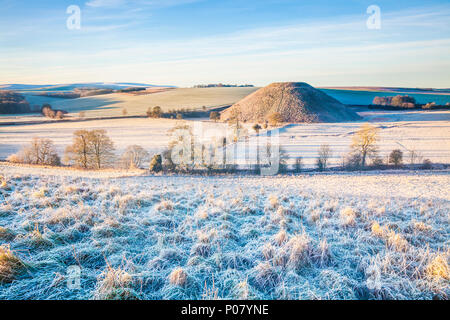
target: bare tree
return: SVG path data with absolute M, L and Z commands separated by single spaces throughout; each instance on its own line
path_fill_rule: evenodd
M 172 149 L 168 148 L 170 149 L 165 150 L 162 155 L 163 159 L 162 162 L 162 166 L 163 170 L 171 172 L 176 170 L 176 166 L 172 160 Z
M 261 154 L 260 161 L 260 167 L 262 171 L 264 167 L 265 168 L 278 168 L 277 172 L 273 172 L 273 174 L 278 173 L 282 173 L 287 171 L 287 164 L 289 157 L 284 149 L 280 145 L 276 145 L 271 143 L 264 144 L 260 150 Z
M 37 138 L 33 139 L 32 145 L 35 145 L 36 156 L 37 162 L 38 164 L 53 165 L 58 165 L 60 164 L 60 160 L 55 150 L 55 148 L 52 140 L 48 139 L 42 139 Z
M 94 130 L 90 132 L 89 141 L 92 152 L 92 155 L 94 167 L 100 169 L 108 163 L 112 162 L 114 155 L 113 150 L 114 152 L 114 144 L 112 140 L 107 136 L 105 130 Z
M 256 154 L 257 168 L 255 169 L 259 170 L 260 168 L 260 160 L 259 143 L 260 145 L 259 137 L 259 133 L 262 128 L 259 124 L 254 124 L 252 128 L 256 133 L 257 134 L 256 141 Z
M 360 155 L 361 159 L 361 166 L 363 167 L 365 166 L 367 157 L 376 155 L 378 151 L 376 144 L 378 140 L 378 128 L 375 127 L 368 124 L 364 124 L 356 133 L 353 137 L 352 142 L 351 148 L 354 154 Z
M 90 163 L 91 152 L 89 142 L 90 133 L 86 130 L 79 130 L 74 132 L 73 143 L 65 149 L 66 160 L 73 163 L 77 166 L 86 169 L 89 167 Z
M 294 169 L 296 173 L 298 173 L 302 171 L 303 165 L 303 158 L 301 157 L 296 157 L 295 160 Z
M 34 164 L 45 165 L 60 165 L 60 159 L 55 149 L 53 142 L 49 139 L 37 138 L 33 138 L 30 145 L 26 146 L 17 154 L 10 156 L 9 159 L 10 161 L 20 163 Z
M 319 156 L 317 160 L 317 166 L 320 171 L 321 171 L 325 170 L 328 166 L 328 162 L 330 157 L 331 157 L 332 153 L 330 146 L 327 144 L 323 144 L 319 149 Z
M 417 163 L 422 163 L 423 159 L 423 157 L 419 152 L 414 149 L 410 149 L 408 156 L 409 155 L 410 164 L 413 165 Z
M 149 158 L 149 154 L 145 149 L 138 145 L 133 145 L 128 147 L 122 155 L 121 157 L 121 161 L 124 166 L 124 167 L 132 169 L 135 168 L 141 168 L 143 162 L 148 160 Z
M 108 163 L 112 162 L 114 155 L 113 153 L 114 149 L 113 141 L 106 135 L 106 130 L 94 130 L 90 131 L 84 130 L 79 130 L 74 133 L 73 143 L 66 148 L 66 159 L 69 161 L 82 168 L 93 168 L 100 169 Z
M 401 165 L 403 160 L 403 153 L 400 149 L 396 149 L 392 151 L 389 156 L 389 163 L 392 164 L 397 167 Z

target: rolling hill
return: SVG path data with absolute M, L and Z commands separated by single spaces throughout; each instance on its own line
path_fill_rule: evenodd
M 298 123 L 333 122 L 351 121 L 361 119 L 358 115 L 350 109 L 325 93 L 313 87 L 306 83 L 299 82 L 295 83 L 288 82 L 284 83 L 274 83 L 253 93 L 226 110 L 221 115 L 221 120 L 226 121 L 237 117 L 240 121 L 260 122 L 270 120 L 271 115 L 275 113 L 279 114 L 283 122 Z

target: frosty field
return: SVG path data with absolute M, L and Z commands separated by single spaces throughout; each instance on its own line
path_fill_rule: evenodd
M 353 135 L 364 122 L 369 122 L 380 128 L 380 139 L 379 143 L 380 155 L 384 160 L 393 149 L 401 149 L 404 153 L 404 162 L 409 163 L 407 158 L 409 150 L 415 150 L 425 159 L 429 159 L 434 163 L 450 163 L 450 111 L 434 111 L 430 112 L 418 111 L 405 112 L 364 110 L 360 113 L 364 118 L 361 122 L 305 124 L 291 124 L 279 129 L 280 144 L 289 158 L 302 157 L 305 167 L 314 167 L 319 147 L 323 144 L 329 144 L 332 150 L 330 165 L 341 165 L 343 157 L 347 154 Z M 31 141 L 32 137 L 48 138 L 53 140 L 58 151 L 62 155 L 66 147 L 71 143 L 74 131 L 81 129 L 105 129 L 115 144 L 119 156 L 129 145 L 136 144 L 140 145 L 151 153 L 160 152 L 166 148 L 171 138 L 168 131 L 181 122 L 176 120 L 156 119 L 132 119 L 96 120 L 81 122 L 65 122 L 28 125 L 0 126 L 0 159 L 3 160 Z M 204 130 L 219 129 L 217 136 L 222 136 L 227 124 L 208 121 L 200 121 Z M 252 123 L 246 125 L 249 134 L 255 136 L 255 132 L 251 129 Z M 185 121 L 184 123 L 192 126 L 199 121 Z
M 447 298 L 450 293 L 449 262 L 449 231 L 450 185 L 450 171 L 393 172 L 356 174 L 319 174 L 290 177 L 177 177 L 147 176 L 115 178 L 105 173 L 103 177 L 89 178 L 83 173 L 72 172 L 71 176 L 65 176 L 52 169 L 30 169 L 1 165 L 0 216 L 0 299 L 112 299 L 116 298 L 159 299 L 416 299 Z M 68 267 L 81 267 L 81 289 L 68 288 Z
M 417 111 L 409 112 L 367 111 L 358 113 L 364 117 L 362 122 L 369 122 L 380 129 L 380 135 L 378 145 L 380 155 L 387 163 L 387 157 L 392 150 L 399 149 L 404 153 L 404 161 L 408 164 L 408 155 L 411 150 L 418 152 L 424 159 L 429 159 L 435 163 L 450 163 L 450 112 L 446 111 L 428 112 Z M 280 130 L 280 144 L 290 158 L 302 156 L 306 166 L 313 167 L 317 158 L 318 148 L 323 144 L 329 144 L 332 150 L 331 165 L 341 165 L 343 158 L 348 153 L 352 138 L 361 125 L 360 121 L 347 123 L 327 124 L 290 125 Z

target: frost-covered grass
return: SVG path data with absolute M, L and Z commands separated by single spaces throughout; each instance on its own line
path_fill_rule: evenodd
M 38 170 L 24 173 L 5 167 L 0 167 L 4 182 L 0 188 L 0 281 L 0 299 L 305 299 L 419 299 L 448 298 L 450 291 L 449 265 L 450 252 L 449 247 L 450 171 L 368 174 L 307 175 L 294 177 L 162 177 L 89 178 L 73 172 L 71 176 L 55 175 L 55 171 Z M 78 265 L 81 269 L 81 289 L 70 289 L 67 268 Z

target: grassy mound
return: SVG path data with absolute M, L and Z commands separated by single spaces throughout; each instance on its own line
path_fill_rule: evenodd
M 9 246 L 4 245 L 0 247 L 0 283 L 8 283 L 14 280 L 15 278 L 21 271 L 24 266 L 23 262 L 17 257 L 14 254 L 10 249 Z
M 337 122 L 358 120 L 360 118 L 357 114 L 335 99 L 305 83 L 274 83 L 253 93 L 226 110 L 221 115 L 221 120 L 225 121 L 237 118 L 242 121 L 257 122 L 271 121 L 271 117 L 275 114 L 280 116 L 279 122 L 303 123 L 324 122 Z

